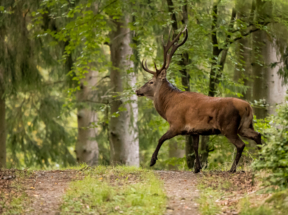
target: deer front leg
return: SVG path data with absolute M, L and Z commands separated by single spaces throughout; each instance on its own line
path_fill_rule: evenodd
M 158 144 L 152 156 L 150 164 L 150 167 L 154 165 L 155 165 L 157 159 L 158 153 L 161 147 L 164 142 L 165 141 L 174 137 L 175 136 L 177 136 L 177 133 L 174 131 L 170 129 L 171 130 L 169 130 L 159 139 Z
M 236 168 L 238 164 L 241 157 L 243 151 L 245 147 L 245 143 L 241 140 L 237 134 L 236 135 L 226 136 L 236 147 L 237 149 L 237 153 L 234 161 L 230 170 L 229 171 L 229 172 L 234 173 L 236 172 Z

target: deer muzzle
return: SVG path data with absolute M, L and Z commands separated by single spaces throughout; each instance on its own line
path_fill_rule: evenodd
M 136 94 L 139 98 L 140 97 L 145 95 L 139 91 L 141 90 L 136 90 Z

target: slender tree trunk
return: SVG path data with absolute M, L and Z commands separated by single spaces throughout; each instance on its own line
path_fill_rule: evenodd
M 236 56 L 238 56 L 238 63 L 235 67 L 234 78 L 235 82 L 237 82 L 241 79 L 244 86 L 248 87 L 246 91 L 247 92 L 243 92 L 243 99 L 250 101 L 251 101 L 252 97 L 252 89 L 253 85 L 252 74 L 252 69 L 251 65 L 252 61 L 251 60 L 252 56 L 251 52 L 252 50 L 251 37 L 247 37 L 239 40 L 236 50 Z
M 252 59 L 252 36 L 250 35 L 251 36 L 244 37 L 237 41 L 236 44 L 236 55 L 238 58 L 238 63 L 235 67 L 234 76 L 234 81 L 237 82 L 241 79 L 244 86 L 246 86 L 249 88 L 245 91 L 247 92 L 242 92 L 243 94 L 243 99 L 250 101 L 251 101 L 252 97 L 252 90 L 253 84 L 252 75 L 252 65 L 251 67 Z M 255 4 L 252 3 L 251 0 L 237 0 L 236 2 L 236 6 L 238 13 L 238 19 L 252 23 L 253 21 L 255 9 Z M 237 91 L 235 88 L 235 92 Z
M 177 142 L 174 141 L 169 144 L 169 157 L 176 157 L 180 158 L 184 156 L 185 153 L 186 157 L 186 162 L 189 169 L 191 169 L 194 167 L 194 163 L 195 157 L 192 139 L 191 137 L 187 136 L 185 140 L 185 152 L 179 147 Z M 180 71 L 181 75 L 182 75 L 181 79 L 183 87 L 184 87 L 185 91 L 190 91 L 190 77 L 187 71 L 186 67 L 189 63 L 189 56 L 187 52 L 182 54 L 181 60 L 179 64 L 182 68 Z M 167 0 L 168 9 L 171 14 L 171 20 L 173 21 L 172 26 L 174 31 L 177 31 L 178 29 L 176 14 L 174 12 L 174 8 L 173 1 L 171 0 Z M 187 0 L 185 0 L 185 3 L 182 8 L 182 19 L 181 21 L 183 25 L 187 25 L 188 19 L 188 9 Z
M 5 99 L 4 95 L 5 89 L 4 83 L 5 85 L 4 78 L 4 69 L 2 65 L 5 60 L 5 34 L 5 29 L 3 25 L 3 23 L 1 23 L 0 28 L 0 51 L 1 49 L 0 56 L 0 104 L 0 168 L 6 168 L 6 128 L 5 109 Z
M 180 144 L 174 140 L 175 141 L 171 140 L 169 142 L 169 158 L 183 158 L 183 156 L 185 155 L 185 151 L 181 146 L 180 148 Z M 169 165 L 169 169 L 172 170 L 177 170 L 179 169 L 178 167 L 180 166 L 176 165 Z
M 250 102 L 254 100 L 252 98 L 253 86 L 253 82 L 252 65 L 251 67 L 252 59 L 252 43 L 251 36 L 240 39 L 236 45 L 236 56 L 238 56 L 238 63 L 235 67 L 234 75 L 234 79 L 236 83 L 241 79 L 244 86 L 248 87 L 246 91 L 247 92 L 242 92 L 243 97 L 241 98 Z M 247 155 L 243 153 L 240 162 L 247 162 L 247 164 L 252 162 L 250 154 L 253 151 L 259 151 L 257 150 L 255 141 L 251 140 L 250 139 L 241 137 L 241 139 L 243 139 L 248 143 L 247 147 L 248 147 L 250 153 Z M 232 161 L 230 162 L 233 162 L 234 156 L 232 156 Z
M 0 88 L 0 168 L 5 168 L 6 166 L 6 129 L 5 112 L 5 98 L 3 98 L 3 92 Z M 0 75 L 1 77 L 1 73 Z M 0 82 L 1 84 L 1 80 Z
M 213 16 L 212 22 L 211 29 L 213 33 L 211 35 L 211 39 L 213 46 L 212 54 L 213 56 L 213 61 L 211 64 L 210 76 L 209 85 L 209 90 L 208 95 L 212 97 L 216 96 L 217 87 L 220 81 L 220 79 L 222 75 L 228 52 L 229 46 L 229 39 L 231 38 L 231 34 L 227 34 L 226 39 L 226 43 L 223 49 L 219 49 L 218 44 L 217 32 L 215 30 L 218 20 L 218 5 L 220 1 L 217 1 L 217 3 L 214 3 L 212 11 L 212 18 Z M 208 165 L 209 147 L 209 136 L 202 136 L 201 138 L 200 149 L 201 150 L 200 155 L 202 166 L 204 168 Z M 233 8 L 229 25 L 228 30 L 229 31 L 231 32 L 233 28 L 235 22 L 236 14 L 236 10 Z
M 86 163 L 92 166 L 98 164 L 98 154 L 99 156 L 98 144 L 95 138 L 96 138 L 97 134 L 97 130 L 93 124 L 97 124 L 97 115 L 95 111 L 91 110 L 91 107 L 87 103 L 88 100 L 93 100 L 94 96 L 92 93 L 91 89 L 97 82 L 97 72 L 90 70 L 88 74 L 87 73 L 85 78 L 80 85 L 80 91 L 77 96 L 77 99 L 79 103 L 78 112 L 77 117 L 78 115 L 78 140 L 75 149 L 77 157 L 77 161 L 80 163 Z M 88 127 L 91 126 L 91 128 Z
M 265 104 L 264 100 L 267 98 L 268 88 L 267 83 L 265 83 L 267 80 L 267 69 L 264 69 L 262 64 L 256 62 L 260 60 L 263 62 L 264 58 L 264 52 L 266 47 L 263 47 L 262 42 L 266 42 L 265 34 L 267 34 L 263 31 L 257 31 L 253 36 L 254 42 L 253 46 L 254 52 L 253 73 L 255 77 L 255 79 L 253 85 L 253 100 L 254 100 L 258 101 L 263 100 L 263 104 Z M 262 108 L 261 105 L 257 105 L 257 106 L 252 109 L 254 109 L 254 113 L 257 117 L 258 118 L 262 119 L 266 117 L 267 115 L 267 109 L 263 106 Z M 260 53 L 257 53 L 256 49 L 260 51 Z M 261 50 L 258 49 L 260 48 Z
M 136 81 L 136 77 L 134 72 L 130 72 L 128 76 L 126 70 L 130 69 L 133 71 L 134 65 L 133 61 L 129 60 L 132 53 L 132 49 L 129 44 L 131 43 L 131 34 L 128 28 L 129 16 L 127 13 L 121 20 L 114 20 L 115 27 L 110 34 L 110 44 L 112 67 L 110 76 L 111 82 L 111 86 L 113 93 L 113 97 L 110 103 L 111 105 L 110 132 L 111 162 L 112 165 L 123 164 L 131 166 L 139 166 L 139 144 L 137 122 L 138 115 L 137 96 L 135 95 L 128 98 L 129 102 L 125 99 L 123 99 L 120 95 L 123 91 L 126 84 L 131 87 L 135 86 Z

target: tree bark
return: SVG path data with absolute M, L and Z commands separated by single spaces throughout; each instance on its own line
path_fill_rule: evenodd
M 98 144 L 96 140 L 97 133 L 97 129 L 93 124 L 93 123 L 97 124 L 97 116 L 96 112 L 89 107 L 86 102 L 89 100 L 93 100 L 94 96 L 91 89 L 97 82 L 97 72 L 91 70 L 86 74 L 86 78 L 82 80 L 80 86 L 80 90 L 77 95 L 77 99 L 79 103 L 78 111 L 77 115 L 78 119 L 78 140 L 76 143 L 75 151 L 76 153 L 78 163 L 85 163 L 91 166 L 98 164 L 98 157 L 99 153 Z
M 6 129 L 5 112 L 5 99 L 3 96 L 3 92 L 1 88 L 0 90 L 0 168 L 5 168 L 6 166 Z M 0 82 L 1 84 L 1 79 Z M 0 71 L 1 72 L 1 69 Z M 1 77 L 1 74 L 0 75 Z
M 110 131 L 109 133 L 111 153 L 111 164 L 113 165 L 124 164 L 130 166 L 139 166 L 139 141 L 137 124 L 138 113 L 137 96 L 134 94 L 125 100 L 120 94 L 123 92 L 125 85 L 133 88 L 136 83 L 136 77 L 134 71 L 133 73 L 134 64 L 130 57 L 133 53 L 132 49 L 129 44 L 132 42 L 131 35 L 128 25 L 130 19 L 129 15 L 125 15 L 121 20 L 113 20 L 115 27 L 110 34 L 110 45 L 112 66 L 110 75 L 112 92 L 113 92 L 113 97 L 110 103 L 111 105 Z M 128 75 L 126 70 L 132 69 Z
M 5 32 L 5 28 L 2 24 L 2 26 L 0 26 L 0 51 L 1 49 L 0 58 L 0 106 L 0 168 L 6 168 L 6 124 L 5 113 L 6 107 L 4 94 L 5 90 L 4 69 L 3 62 L 5 62 Z
M 182 148 L 181 148 L 179 143 L 174 140 L 175 141 L 171 140 L 169 142 L 169 158 L 183 158 L 185 154 L 185 150 Z M 172 170 L 178 170 L 179 168 L 179 166 L 177 165 L 169 165 L 169 169 Z
M 243 99 L 250 101 L 251 101 L 252 97 L 252 85 L 253 81 L 252 80 L 252 69 L 251 65 L 252 61 L 251 60 L 252 56 L 251 52 L 252 50 L 251 37 L 246 37 L 248 38 L 244 38 L 240 39 L 237 45 L 236 50 L 236 56 L 238 56 L 238 63 L 235 67 L 234 78 L 235 82 L 239 82 L 240 78 L 242 81 L 243 85 L 248 87 L 246 91 L 242 93 L 243 97 Z M 237 89 L 234 90 L 237 91 Z
M 234 74 L 234 81 L 238 83 L 240 79 L 242 84 L 243 82 L 243 85 L 248 87 L 246 91 L 245 92 L 241 92 L 243 96 L 243 99 L 250 101 L 251 101 L 252 97 L 252 66 L 251 68 L 252 59 L 251 61 L 252 55 L 252 36 L 248 36 L 242 38 L 236 42 L 235 47 L 236 45 L 236 49 L 235 51 L 238 58 L 238 63 L 235 67 Z M 256 5 L 252 4 L 250 0 L 237 0 L 236 2 L 236 6 L 238 13 L 237 17 L 239 20 L 248 22 L 252 23 L 255 10 L 254 6 Z M 238 92 L 236 88 L 235 90 L 233 91 Z

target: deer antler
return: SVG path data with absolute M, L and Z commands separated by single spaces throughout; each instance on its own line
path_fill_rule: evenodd
M 169 30 L 168 41 L 166 45 L 164 45 L 163 38 L 162 38 L 164 53 L 164 61 L 163 66 L 159 69 L 158 70 L 155 61 L 154 63 L 154 67 L 155 65 L 156 72 L 152 71 L 147 68 L 147 63 L 145 60 L 145 67 L 143 63 L 144 61 L 143 59 L 142 64 L 142 68 L 147 72 L 154 75 L 155 73 L 158 74 L 164 69 L 168 69 L 169 65 L 170 65 L 171 59 L 176 50 L 185 43 L 188 37 L 188 33 L 187 26 L 185 26 L 184 30 L 179 33 L 171 42 L 170 39 L 170 32 Z M 181 43 L 177 45 L 177 44 L 175 45 L 176 42 L 178 42 L 180 35 L 185 32 L 186 32 L 185 38 L 184 39 Z M 170 48 L 171 48 L 172 46 L 172 48 L 169 54 L 168 53 Z
M 176 50 L 185 43 L 188 37 L 188 33 L 187 26 L 185 26 L 184 30 L 179 33 L 171 42 L 170 39 L 170 33 L 169 31 L 168 41 L 166 45 L 167 46 L 163 45 L 164 53 L 164 61 L 163 66 L 158 70 L 157 68 L 157 73 L 161 72 L 164 68 L 167 69 L 168 69 L 169 65 L 170 65 L 171 59 Z M 178 41 L 181 34 L 183 33 L 186 32 L 185 38 L 184 39 L 180 44 L 176 45 L 174 44 Z M 173 47 L 172 48 L 169 54 L 168 53 L 168 52 L 171 47 Z
M 145 67 L 143 63 L 144 61 L 143 59 L 142 61 L 142 68 L 147 72 L 154 75 L 156 72 L 149 70 L 147 66 L 147 61 L 145 61 Z M 155 67 L 156 69 L 156 65 L 154 62 Z

